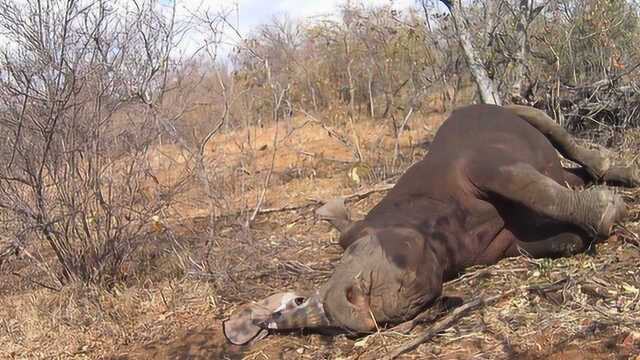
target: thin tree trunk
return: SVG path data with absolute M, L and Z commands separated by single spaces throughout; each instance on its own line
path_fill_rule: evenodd
M 483 103 L 490 104 L 501 105 L 501 101 L 498 93 L 492 80 L 489 76 L 472 44 L 471 37 L 467 24 L 460 12 L 461 2 L 457 0 L 456 7 L 450 7 L 450 12 L 458 37 L 459 41 L 464 53 L 466 61 L 470 69 L 472 75 L 478 87 L 480 98 Z M 448 6 L 447 1 L 442 1 Z
M 351 68 L 354 59 L 350 59 L 347 66 L 347 71 L 349 86 L 349 111 L 353 114 L 355 110 L 355 101 L 354 103 L 355 92 L 354 83 Z
M 318 106 L 317 101 L 315 88 L 314 87 L 310 80 L 308 80 L 308 85 L 310 90 L 313 108 L 316 113 L 318 110 Z
M 527 56 L 527 48 L 528 36 L 527 32 L 528 22 L 527 20 L 529 11 L 529 0 L 520 0 L 519 8 L 518 21 L 516 28 L 516 37 L 518 44 L 518 51 L 516 57 L 514 81 L 511 90 L 511 96 L 515 98 L 520 98 L 522 95 L 522 84 L 524 79 L 525 63 Z
M 370 110 L 370 115 L 372 119 L 375 118 L 374 103 L 373 93 L 372 88 L 373 76 L 370 70 L 369 73 L 368 90 L 369 94 Z

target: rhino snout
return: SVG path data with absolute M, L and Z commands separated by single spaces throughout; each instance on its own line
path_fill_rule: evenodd
M 304 328 L 316 328 L 325 327 L 329 325 L 328 319 L 325 313 L 320 293 L 316 292 L 315 294 L 309 297 L 300 296 L 292 297 L 285 302 L 265 319 L 260 319 L 254 323 L 263 328 L 269 329 L 286 330 Z

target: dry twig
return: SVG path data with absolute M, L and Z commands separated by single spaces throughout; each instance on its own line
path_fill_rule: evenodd
M 384 357 L 384 359 L 393 359 L 407 352 L 414 350 L 420 345 L 428 341 L 436 335 L 441 332 L 452 326 L 465 316 L 471 312 L 487 305 L 491 305 L 508 296 L 513 294 L 517 289 L 513 289 L 500 294 L 489 297 L 479 297 L 454 309 L 451 313 L 433 325 L 428 331 L 411 341 L 398 347 Z M 401 324 L 391 329 L 393 331 L 399 331 L 401 332 L 409 327 L 413 327 L 420 323 L 423 323 L 436 318 L 447 310 L 441 308 L 447 306 L 441 303 L 439 308 L 434 312 L 432 308 L 420 314 L 410 321 Z M 543 295 L 547 293 L 563 289 L 568 284 L 569 278 L 565 278 L 550 284 L 540 285 L 534 285 L 526 287 L 526 291 L 535 293 L 539 295 Z
M 514 293 L 517 289 L 513 289 L 504 293 L 486 298 L 482 297 L 477 298 L 457 308 L 450 314 L 436 323 L 425 333 L 411 341 L 400 346 L 388 353 L 383 359 L 387 360 L 394 359 L 407 352 L 414 350 L 420 345 L 428 341 L 436 335 L 450 327 L 472 311 L 494 303 Z

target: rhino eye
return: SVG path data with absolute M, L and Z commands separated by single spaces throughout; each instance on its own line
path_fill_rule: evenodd
M 294 300 L 295 304 L 298 306 L 302 305 L 305 301 L 306 299 L 302 297 L 296 297 Z

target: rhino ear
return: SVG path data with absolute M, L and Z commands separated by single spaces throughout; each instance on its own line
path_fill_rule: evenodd
M 349 302 L 358 309 L 362 309 L 366 310 L 368 306 L 367 298 L 363 291 L 359 288 L 355 286 L 350 286 L 346 291 L 346 297 Z
M 223 332 L 227 340 L 234 345 L 244 345 L 255 339 L 263 338 L 268 334 L 267 330 L 261 328 L 253 323 L 253 311 L 248 307 L 243 310 L 233 315 L 227 321 L 223 322 Z
M 245 305 L 238 311 L 231 315 L 231 317 L 223 323 L 223 332 L 228 341 L 236 345 L 243 345 L 263 338 L 268 335 L 268 330 L 264 329 L 259 324 L 271 316 L 285 305 L 297 297 L 296 293 L 288 292 L 284 292 L 272 295 L 258 302 Z
M 354 307 L 356 312 L 360 318 L 364 321 L 362 329 L 368 330 L 375 329 L 376 324 L 375 323 L 370 306 L 370 299 L 368 295 L 358 286 L 352 286 L 346 289 L 346 300 Z
M 326 203 L 321 207 L 316 210 L 316 214 L 320 219 L 328 221 L 342 233 L 343 233 L 348 229 L 351 224 L 350 216 L 345 206 L 344 199 L 340 197 L 331 200 Z

